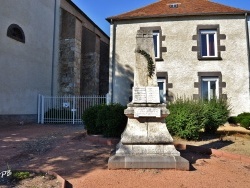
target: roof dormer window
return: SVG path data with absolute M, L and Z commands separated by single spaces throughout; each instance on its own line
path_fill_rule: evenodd
M 172 3 L 167 5 L 169 5 L 169 8 L 178 8 L 178 5 L 181 3 Z

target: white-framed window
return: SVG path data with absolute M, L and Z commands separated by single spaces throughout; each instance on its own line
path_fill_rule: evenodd
M 154 30 L 153 33 L 153 38 L 154 48 L 155 58 L 160 58 L 160 34 L 159 30 Z
M 219 81 L 218 77 L 202 77 L 201 80 L 201 96 L 203 100 L 209 100 L 219 98 Z
M 161 103 L 165 103 L 166 101 L 166 79 L 162 78 L 157 78 L 158 86 L 159 87 L 160 101 Z
M 200 30 L 200 38 L 201 56 L 204 57 L 216 57 L 218 56 L 217 41 L 217 30 Z

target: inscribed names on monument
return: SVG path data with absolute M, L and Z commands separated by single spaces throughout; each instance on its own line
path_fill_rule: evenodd
M 160 103 L 159 91 L 159 87 L 146 87 L 147 101 L 147 103 Z
M 145 103 L 147 102 L 146 89 L 145 87 L 133 87 L 133 103 Z
M 160 87 L 133 87 L 133 103 L 160 103 L 159 88 Z

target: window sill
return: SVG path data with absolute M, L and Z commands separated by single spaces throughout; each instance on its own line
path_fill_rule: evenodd
M 164 61 L 164 59 L 162 58 L 156 58 L 155 61 Z
M 202 61 L 206 61 L 209 60 L 207 61 L 216 60 L 222 60 L 222 58 L 220 57 L 198 57 L 198 60 Z

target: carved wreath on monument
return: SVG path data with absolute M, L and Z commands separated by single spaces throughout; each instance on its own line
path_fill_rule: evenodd
M 143 50 L 138 49 L 137 48 L 136 53 L 138 53 L 144 56 L 147 60 L 148 65 L 147 66 L 148 71 L 148 75 L 151 79 L 155 71 L 155 66 L 152 58 L 147 52 Z

